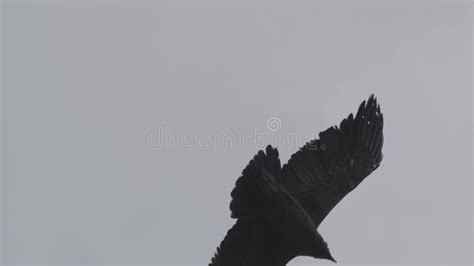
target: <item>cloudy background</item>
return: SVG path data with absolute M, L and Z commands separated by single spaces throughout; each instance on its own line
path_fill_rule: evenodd
M 319 229 L 340 263 L 423 263 L 468 264 L 472 263 L 472 82 L 472 10 L 470 4 L 414 2 L 392 3 L 331 3 L 281 4 L 253 3 L 237 4 L 95 1 L 62 3 L 58 1 L 38 3 L 5 1 L 2 5 L 2 139 L 1 227 L 2 262 L 6 264 L 183 264 L 202 265 L 207 263 L 233 221 L 228 210 L 230 192 L 239 173 L 260 147 L 252 141 L 238 148 L 215 147 L 203 150 L 192 140 L 199 136 L 212 140 L 221 135 L 240 137 L 257 131 L 267 136 L 290 134 L 306 136 L 322 131 L 356 110 L 359 103 L 373 93 L 378 97 L 386 119 L 384 157 L 381 167 L 334 209 Z M 171 146 L 160 146 L 153 136 L 187 135 L 191 140 L 174 139 Z M 281 160 L 286 161 L 297 148 L 280 144 L 277 138 L 268 138 L 267 142 L 281 146 Z M 267 129 L 267 120 L 277 118 L 281 125 L 274 132 Z M 297 258 L 289 264 L 323 263 L 309 258 Z

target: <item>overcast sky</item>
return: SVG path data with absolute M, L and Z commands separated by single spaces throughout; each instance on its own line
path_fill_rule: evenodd
M 379 168 L 333 210 L 319 228 L 335 258 L 342 263 L 465 263 L 472 263 L 472 82 L 472 11 L 469 4 L 388 3 L 239 4 L 181 3 L 90 1 L 86 4 L 49 2 L 35 4 L 6 2 L 2 6 L 2 259 L 4 263 L 117 264 L 207 264 L 232 223 L 228 207 L 231 190 L 241 171 L 260 147 L 255 140 L 263 134 L 263 144 L 271 143 L 279 147 L 283 162 L 297 149 L 296 145 L 285 145 L 280 136 L 295 134 L 301 140 L 338 123 L 373 92 L 378 97 L 385 119 L 384 160 Z M 240 145 L 234 147 L 214 142 L 223 135 Z M 289 264 L 322 262 L 309 258 L 297 258 Z M 160 136 L 170 141 L 161 143 Z

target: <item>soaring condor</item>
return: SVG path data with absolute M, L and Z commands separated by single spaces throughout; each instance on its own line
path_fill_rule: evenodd
M 371 95 L 368 100 L 362 102 L 355 117 L 351 114 L 340 123 L 339 127 L 334 126 L 320 133 L 318 139 L 309 142 L 293 155 L 285 165 L 281 166 L 277 149 L 267 145 L 265 151 L 260 150 L 244 169 L 231 193 L 232 199 L 230 205 L 231 217 L 237 219 L 235 225 L 230 229 L 218 248 L 209 265 L 221 266 L 246 265 L 270 265 L 275 266 L 284 265 L 297 256 L 307 256 L 334 261 L 327 244 L 318 231 L 319 225 L 342 198 L 354 189 L 372 172 L 378 168 L 382 159 L 383 133 L 383 116 L 375 96 Z

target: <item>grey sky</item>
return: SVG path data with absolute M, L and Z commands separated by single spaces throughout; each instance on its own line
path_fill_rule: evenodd
M 5 263 L 53 263 L 204 264 L 208 262 L 222 238 L 233 223 L 228 208 L 231 190 L 240 172 L 259 148 L 251 144 L 234 151 L 221 148 L 207 150 L 153 149 L 148 140 L 162 127 L 167 133 L 212 136 L 220 134 L 240 136 L 257 131 L 268 133 L 267 120 L 275 116 L 282 123 L 274 134 L 293 133 L 303 136 L 315 134 L 341 121 L 373 92 L 378 98 L 386 119 L 384 157 L 381 167 L 335 208 L 320 228 L 336 259 L 343 263 L 471 263 L 472 239 L 472 80 L 472 12 L 470 4 L 388 3 L 239 4 L 123 2 L 90 1 L 86 4 L 53 2 L 20 4 L 8 1 L 2 5 L 2 258 Z M 283 162 L 295 151 L 296 147 L 283 147 L 280 151 Z M 308 258 L 298 258 L 289 264 L 321 262 Z

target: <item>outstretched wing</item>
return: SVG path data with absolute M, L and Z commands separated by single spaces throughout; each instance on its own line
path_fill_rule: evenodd
M 237 218 L 236 224 L 230 229 L 218 248 L 216 253 L 211 262 L 210 266 L 224 265 L 228 266 L 239 265 L 259 266 L 263 265 L 282 266 L 296 256 L 301 255 L 309 255 L 334 261 L 330 253 L 326 243 L 317 231 L 311 219 L 295 198 L 280 184 L 281 174 L 281 168 L 278 151 L 269 145 L 266 149 L 266 153 L 261 151 L 252 159 L 244 170 L 241 177 L 237 178 L 236 185 L 231 194 L 232 198 L 230 206 L 232 218 Z
M 259 245 L 259 240 L 262 241 L 262 236 L 257 235 L 256 227 L 259 226 L 258 222 L 250 220 L 237 220 L 233 227 L 229 230 L 217 249 L 216 253 L 208 266 L 226 266 L 255 265 L 255 254 Z
M 235 186 L 231 193 L 232 199 L 230 205 L 231 217 L 241 219 L 262 217 L 268 209 L 262 193 L 261 192 L 262 182 L 259 182 L 262 171 L 265 171 L 269 173 L 278 180 L 281 174 L 281 165 L 278 151 L 270 146 L 266 146 L 266 153 L 261 149 L 248 164 L 243 171 L 241 176 L 237 179 Z
M 238 219 L 234 226 L 230 229 L 218 248 L 216 253 L 209 265 L 215 266 L 220 265 L 230 266 L 235 265 L 247 265 L 251 266 L 264 265 L 284 265 L 284 260 L 281 256 L 285 251 L 283 246 L 279 245 L 279 234 L 275 233 L 272 223 L 267 218 L 271 211 L 262 189 L 269 184 L 262 182 L 261 177 L 262 173 L 267 173 L 278 179 L 281 173 L 281 166 L 279 158 L 278 151 L 270 146 L 267 146 L 266 153 L 260 150 L 243 171 L 241 176 L 237 179 L 235 188 L 231 192 L 232 200 L 230 205 L 231 217 Z
M 375 98 L 372 94 L 367 102 L 362 102 L 355 117 L 351 114 L 341 122 L 339 128 L 334 126 L 319 134 L 319 138 L 308 143 L 292 156 L 282 170 L 282 183 L 297 200 L 307 212 L 317 227 L 331 210 L 345 195 L 351 191 L 366 177 L 379 166 L 382 159 L 383 130 L 383 116 Z

